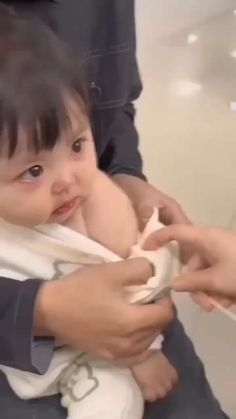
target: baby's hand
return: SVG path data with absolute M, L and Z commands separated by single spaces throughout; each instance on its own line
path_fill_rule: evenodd
M 143 394 L 144 399 L 149 402 L 153 402 L 158 399 L 161 399 L 167 396 L 169 392 L 173 389 L 178 380 L 178 376 L 175 369 L 169 362 L 165 356 L 161 351 L 150 351 L 150 356 L 140 363 L 132 367 L 131 370 Z

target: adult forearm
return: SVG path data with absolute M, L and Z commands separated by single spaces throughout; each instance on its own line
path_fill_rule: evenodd
M 110 134 L 109 146 L 103 156 L 100 162 L 101 168 L 112 176 L 119 174 L 125 174 L 135 176 L 144 179 L 142 159 L 139 149 L 139 140 L 137 131 L 134 124 L 135 110 L 132 103 L 128 103 L 127 105 L 117 110 Z
M 37 373 L 44 373 L 47 369 L 51 358 L 53 347 L 53 340 L 49 338 L 35 338 L 35 309 L 42 282 L 34 279 L 21 282 L 11 279 L 0 277 L 0 364 L 6 365 L 12 367 Z M 43 322 L 39 314 L 37 318 L 38 335 L 41 328 L 43 332 Z

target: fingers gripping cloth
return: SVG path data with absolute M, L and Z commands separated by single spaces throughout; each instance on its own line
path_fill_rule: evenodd
M 95 419 L 101 418 L 106 419 L 142 419 L 144 402 L 139 388 L 130 370 L 126 368 L 115 367 L 112 363 L 107 362 L 101 365 L 96 359 L 88 359 L 83 352 L 66 347 L 57 346 L 55 349 L 51 363 L 46 374 L 42 376 L 15 370 L 11 368 L 0 366 L 0 370 L 6 374 L 9 384 L 18 396 L 24 399 L 30 399 L 58 393 L 62 393 L 62 405 L 68 409 L 68 418 Z M 11 225 L 0 219 L 0 275 L 23 281 L 30 277 L 44 278 L 46 280 L 56 280 L 80 268 L 101 263 L 118 262 L 121 258 L 100 244 L 62 225 L 47 225 L 32 229 Z M 152 264 L 154 268 L 154 276 L 144 285 L 127 288 L 128 300 L 133 304 L 143 304 L 152 303 L 160 299 L 164 292 L 170 290 L 170 284 L 174 274 L 174 260 L 171 247 L 159 249 L 155 251 L 143 251 L 142 246 L 148 236 L 153 232 L 163 227 L 158 220 L 158 211 L 155 210 L 143 233 L 139 237 L 138 243 L 133 247 L 131 257 L 146 257 Z M 152 348 L 161 349 L 161 340 L 159 336 Z
M 159 220 L 159 214 L 157 209 L 154 209 L 153 214 L 140 237 L 137 244 L 132 249 L 131 257 L 144 257 L 148 259 L 153 266 L 154 271 L 154 275 L 148 280 L 147 284 L 140 286 L 133 286 L 128 288 L 129 296 L 129 301 L 132 303 L 145 304 L 153 302 L 157 300 L 167 292 L 170 291 L 170 287 L 174 277 L 176 276 L 178 269 L 178 262 L 175 256 L 177 248 L 173 242 L 167 247 L 162 247 L 156 250 L 152 251 L 143 250 L 142 248 L 147 238 L 154 232 L 163 228 L 164 226 Z
M 159 214 L 157 209 L 155 207 L 153 214 L 139 238 L 138 242 L 132 249 L 131 257 L 144 257 L 148 259 L 153 266 L 154 274 L 147 282 L 145 285 L 133 286 L 127 288 L 129 302 L 133 304 L 144 304 L 153 303 L 170 293 L 170 286 L 173 279 L 177 272 L 177 258 L 173 257 L 176 250 L 173 243 L 167 247 L 162 247 L 156 250 L 152 251 L 143 250 L 143 246 L 147 238 L 153 233 L 163 228 L 164 226 L 159 220 Z M 164 339 L 162 335 L 159 335 L 155 340 L 151 346 L 150 349 L 160 350 Z

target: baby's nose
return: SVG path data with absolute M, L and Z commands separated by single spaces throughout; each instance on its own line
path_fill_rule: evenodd
M 75 183 L 75 177 L 72 172 L 68 172 L 63 174 L 61 173 L 59 178 L 54 182 L 53 189 L 53 193 L 58 194 L 60 194 L 64 192 L 68 192 L 68 191 Z

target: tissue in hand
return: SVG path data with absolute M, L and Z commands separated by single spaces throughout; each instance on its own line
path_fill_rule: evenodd
M 159 214 L 157 209 L 154 209 L 153 214 L 143 232 L 140 236 L 137 245 L 133 246 L 131 257 L 145 257 L 152 263 L 154 270 L 154 276 L 148 280 L 147 284 L 140 286 L 132 286 L 127 288 L 129 301 L 134 304 L 145 304 L 153 302 L 158 299 L 163 292 L 169 289 L 172 280 L 174 275 L 174 264 L 175 258 L 174 254 L 175 250 L 173 243 L 166 247 L 162 247 L 154 251 L 148 251 L 141 249 L 148 236 L 154 232 L 159 230 L 165 226 L 159 221 Z

